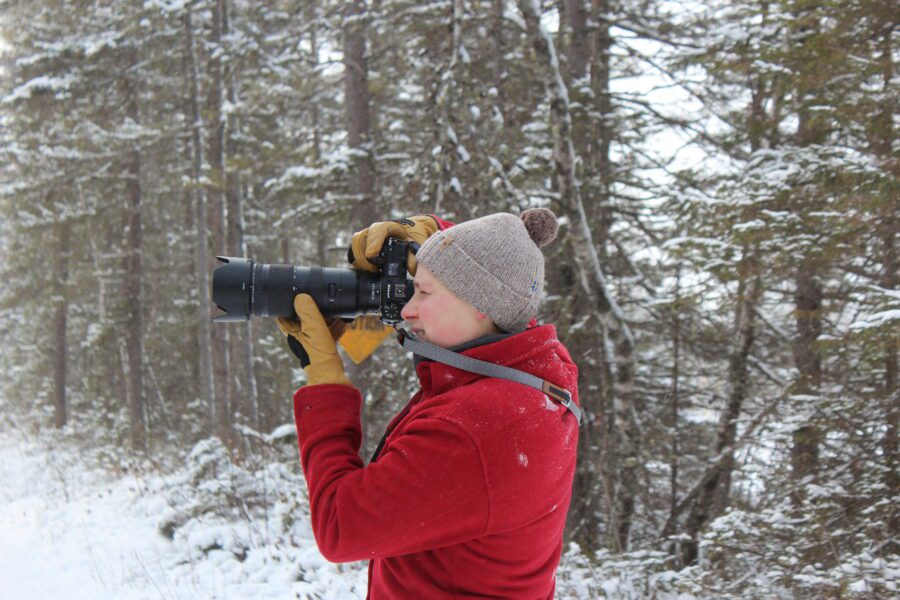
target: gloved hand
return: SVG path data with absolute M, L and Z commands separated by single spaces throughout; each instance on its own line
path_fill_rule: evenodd
M 288 337 L 288 342 L 294 354 L 298 356 L 307 375 L 308 385 L 333 384 L 352 385 L 346 375 L 342 361 L 337 351 L 336 342 L 344 332 L 346 324 L 341 318 L 324 318 L 312 297 L 307 294 L 298 294 L 294 300 L 294 309 L 299 319 L 285 318 L 277 318 L 278 328 Z
M 427 215 L 419 215 L 408 218 L 385 222 L 377 222 L 353 235 L 348 255 L 348 260 L 355 268 L 375 272 L 379 271 L 378 266 L 368 260 L 378 255 L 387 238 L 394 237 L 405 241 L 414 242 L 421 246 L 430 236 L 439 230 L 438 222 L 431 216 Z M 414 252 L 410 251 L 407 266 L 410 274 L 415 275 L 417 264 Z

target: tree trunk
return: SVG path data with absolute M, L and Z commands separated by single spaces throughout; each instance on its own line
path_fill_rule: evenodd
M 313 70 L 318 72 L 319 62 L 318 22 L 319 18 L 318 2 L 314 0 L 307 3 L 305 17 L 306 21 L 313 24 L 310 28 L 310 52 Z M 322 158 L 321 147 L 322 134 L 321 129 L 321 119 L 320 115 L 319 104 L 314 102 L 311 107 L 312 111 L 313 147 L 313 157 L 317 167 Z
M 587 209 L 588 218 L 597 232 L 597 242 L 601 263 L 607 260 L 607 243 L 614 218 L 611 206 L 611 193 L 613 182 L 613 169 L 610 154 L 611 146 L 615 132 L 611 124 L 613 116 L 612 97 L 610 88 L 611 76 L 611 68 L 610 59 L 613 40 L 610 31 L 610 23 L 608 15 L 611 10 L 609 0 L 593 0 L 591 18 L 594 24 L 593 41 L 594 50 L 591 61 L 591 84 L 593 103 L 593 111 L 598 115 L 591 119 L 589 128 L 590 138 L 588 142 L 590 149 L 586 159 L 591 193 L 594 201 L 588 202 Z
M 454 127 L 453 110 L 456 104 L 457 67 L 461 45 L 463 9 L 463 0 L 452 0 L 450 4 L 450 32 L 449 55 L 446 61 L 446 65 L 436 69 L 432 110 L 435 143 L 440 150 L 433 158 L 433 185 L 431 194 L 434 202 L 433 209 L 434 214 L 443 214 L 453 220 L 464 220 L 472 217 L 467 204 L 460 202 L 460 195 L 453 182 L 454 176 L 458 143 Z M 435 45 L 440 46 L 439 40 L 435 40 Z
M 614 509 L 609 527 L 611 548 L 615 551 L 627 550 L 638 487 L 640 436 L 633 396 L 635 367 L 634 362 L 634 340 L 623 313 L 611 294 L 601 267 L 574 170 L 575 156 L 572 140 L 568 95 L 560 70 L 552 38 L 541 25 L 541 16 L 537 5 L 529 0 L 519 0 L 519 7 L 525 18 L 529 38 L 536 53 L 541 78 L 549 93 L 551 126 L 554 142 L 554 160 L 561 207 L 571 226 L 573 256 L 578 267 L 577 278 L 581 289 L 589 300 L 589 313 L 602 322 L 607 335 L 597 341 L 598 345 L 608 343 L 616 369 L 612 381 L 612 395 L 615 408 L 615 429 L 619 436 L 616 443 L 620 458 L 617 469 L 619 483 L 614 496 Z M 588 422 L 596 416 L 589 410 L 585 410 Z
M 886 403 L 886 431 L 882 447 L 885 460 L 885 471 L 884 482 L 888 492 L 887 497 L 894 498 L 900 496 L 900 476 L 898 472 L 898 431 L 900 427 L 900 400 L 897 389 L 898 353 L 898 342 L 895 336 L 887 336 L 884 365 L 885 370 L 883 399 Z M 888 173 L 897 179 L 899 162 L 895 159 L 892 151 L 894 142 L 893 127 L 895 109 L 891 94 L 894 85 L 893 74 L 892 28 L 886 25 L 881 38 L 882 93 L 884 99 L 875 129 L 877 133 L 873 144 L 876 154 Z M 881 221 L 881 247 L 883 271 L 880 283 L 885 290 L 897 290 L 898 284 L 897 235 L 900 228 L 900 205 L 896 186 L 890 185 L 887 190 Z M 894 510 L 889 523 L 890 537 L 893 541 L 887 552 L 896 552 L 900 533 L 900 513 Z
M 745 247 L 744 254 L 745 258 L 739 267 L 741 273 L 735 318 L 735 332 L 737 342 L 730 355 L 729 364 L 729 400 L 721 419 L 717 436 L 716 455 L 725 454 L 700 487 L 686 520 L 685 531 L 689 539 L 681 545 L 681 557 L 684 565 L 694 565 L 698 558 L 699 535 L 703 527 L 723 512 L 727 505 L 733 466 L 733 457 L 736 432 L 735 421 L 738 417 L 747 394 L 748 376 L 748 358 L 754 335 L 754 318 L 760 297 L 761 283 L 757 250 L 749 258 Z M 760 77 L 752 85 L 748 127 L 751 152 L 761 148 L 767 128 L 765 110 L 766 93 Z M 764 5 L 762 19 L 766 19 L 767 11 Z M 678 503 L 673 498 L 672 507 L 677 507 Z M 748 280 L 751 276 L 753 280 L 748 289 Z
M 356 167 L 355 188 L 360 204 L 358 211 L 353 211 L 356 216 L 355 224 L 362 228 L 380 220 L 377 212 L 375 183 L 375 169 L 372 151 L 370 121 L 370 100 L 368 86 L 368 72 L 366 50 L 366 25 L 367 12 L 364 0 L 350 0 L 345 5 L 343 28 L 344 46 L 344 76 L 348 139 L 348 144 L 354 154 L 354 162 Z
M 132 446 L 135 451 L 147 451 L 146 413 L 142 361 L 143 357 L 142 332 L 143 303 L 142 220 L 141 150 L 136 146 L 130 151 L 126 188 L 129 202 L 127 216 L 128 254 L 124 282 L 128 319 L 128 323 L 125 332 L 129 369 L 130 430 Z M 134 79 L 128 79 L 126 83 L 127 89 L 128 115 L 135 124 L 140 124 L 137 83 Z
M 686 522 L 686 534 L 691 538 L 682 546 L 682 557 L 685 565 L 692 565 L 697 561 L 699 535 L 703 527 L 722 513 L 727 506 L 734 463 L 734 451 L 737 429 L 737 421 L 748 393 L 749 381 L 749 367 L 748 360 L 755 335 L 754 320 L 762 289 L 758 263 L 758 254 L 755 249 L 749 257 L 745 248 L 745 258 L 739 266 L 740 274 L 737 309 L 735 317 L 735 335 L 736 343 L 729 356 L 729 384 L 730 392 L 726 408 L 721 417 L 715 450 L 715 456 L 724 455 L 712 475 L 701 488 L 692 506 Z
M 806 261 L 798 269 L 794 298 L 796 315 L 796 335 L 793 346 L 794 363 L 800 375 L 794 392 L 802 397 L 814 398 L 819 387 L 821 376 L 821 364 L 816 342 L 821 332 L 821 313 L 823 293 L 813 265 L 811 261 Z M 818 457 L 819 431 L 812 423 L 800 427 L 793 434 L 793 444 L 791 459 L 793 476 L 797 483 L 792 499 L 796 505 L 802 504 L 804 496 L 800 483 L 817 470 Z
M 819 266 L 815 258 L 801 255 L 795 277 L 796 287 L 794 296 L 796 316 L 796 335 L 793 345 L 793 357 L 799 377 L 795 387 L 795 394 L 815 401 L 821 378 L 821 363 L 816 341 L 821 332 L 822 289 L 818 277 Z M 794 138 L 797 146 L 809 146 L 823 143 L 827 135 L 827 117 L 814 110 L 823 92 L 814 83 L 817 79 L 806 73 L 808 53 L 816 51 L 814 47 L 808 48 L 812 36 L 820 27 L 815 2 L 799 3 L 792 26 L 800 45 L 796 50 L 801 61 L 800 75 L 797 79 L 798 125 Z M 801 504 L 804 496 L 801 482 L 817 470 L 820 433 L 814 423 L 810 422 L 798 428 L 793 434 L 793 445 L 791 453 L 792 472 L 797 484 L 791 498 L 796 505 Z M 815 210 L 814 192 L 798 189 L 796 197 L 806 201 L 807 206 L 801 206 L 798 211 Z M 811 414 L 814 406 L 807 411 Z
M 585 0 L 565 0 L 565 16 L 571 31 L 571 36 L 567 54 L 569 71 L 569 79 L 573 84 L 587 75 L 587 67 L 590 57 L 590 31 L 588 27 L 588 9 Z
M 614 439 L 609 427 L 614 420 L 601 417 L 612 413 L 611 383 L 613 378 L 610 368 L 607 338 L 605 327 L 590 307 L 586 295 L 577 291 L 578 301 L 573 308 L 575 315 L 587 313 L 591 317 L 586 321 L 574 321 L 582 326 L 566 332 L 565 343 L 579 359 L 579 399 L 585 415 L 580 428 L 578 442 L 578 460 L 573 486 L 573 496 L 567 522 L 567 537 L 577 543 L 584 551 L 593 551 L 601 548 L 603 537 L 603 519 L 612 522 L 611 515 L 615 514 L 615 478 L 607 472 L 607 466 L 613 461 L 610 457 L 616 450 L 609 442 Z M 605 341 L 598 344 L 597 338 Z
M 226 192 L 228 185 L 226 170 L 226 139 L 228 118 L 223 109 L 225 89 L 222 41 L 226 0 L 215 0 L 213 4 L 212 39 L 213 50 L 209 65 L 212 86 L 208 103 L 212 124 L 209 141 L 210 181 L 209 197 L 211 242 L 216 253 L 228 254 L 230 250 L 226 240 Z M 232 446 L 231 374 L 229 328 L 222 326 L 211 327 L 213 371 L 214 377 L 219 384 L 216 388 L 215 401 L 216 431 L 218 436 L 228 447 Z
M 593 108 L 587 112 L 592 115 L 583 126 L 588 135 L 583 142 L 585 167 L 590 198 L 585 207 L 585 214 L 594 236 L 595 245 L 601 264 L 607 263 L 607 246 L 612 222 L 611 193 L 613 180 L 610 152 L 614 132 L 608 121 L 612 118 L 610 83 L 610 50 L 612 42 L 607 14 L 610 10 L 608 0 L 593 0 L 591 8 L 591 20 L 593 24 L 593 51 L 590 55 L 590 82 L 592 94 L 583 100 Z M 627 436 L 623 438 L 623 432 L 637 432 L 634 414 L 616 414 L 616 397 L 612 387 L 612 365 L 608 362 L 614 359 L 610 352 L 604 352 L 604 371 L 607 375 L 607 383 L 601 387 L 605 394 L 602 413 L 605 423 L 603 453 L 595 459 L 601 460 L 609 525 L 607 535 L 609 549 L 624 550 L 627 546 L 627 533 L 634 505 L 633 499 L 636 494 L 636 475 L 633 470 L 629 470 L 630 477 L 620 483 L 619 474 L 621 461 L 634 451 Z M 604 327 L 601 339 L 608 345 L 607 333 Z M 628 427 L 620 427 L 624 417 Z
M 619 455 L 617 421 L 612 417 L 614 403 L 611 393 L 612 374 L 607 329 L 601 319 L 591 319 L 588 326 L 583 317 L 593 311 L 592 303 L 578 282 L 578 276 L 569 259 L 577 242 L 567 230 L 554 249 L 553 260 L 560 267 L 551 271 L 548 278 L 548 288 L 563 299 L 556 317 L 567 345 L 575 355 L 584 357 L 579 373 L 582 407 L 596 418 L 582 424 L 579 440 L 579 460 L 575 480 L 575 490 L 567 532 L 583 549 L 596 550 L 601 539 L 603 513 L 607 515 L 610 548 L 620 548 L 618 528 L 611 524 L 617 522 L 616 493 L 619 488 Z M 610 170 L 602 170 L 603 165 L 608 164 L 609 130 L 599 126 L 595 117 L 597 98 L 608 98 L 608 52 L 601 51 L 601 40 L 608 39 L 608 31 L 595 27 L 592 39 L 587 7 L 582 0 L 560 2 L 562 23 L 568 24 L 570 31 L 568 66 L 571 93 L 580 108 L 571 114 L 573 154 L 581 159 L 579 171 L 588 175 L 588 200 L 585 205 L 588 225 L 602 254 L 609 229 L 598 223 L 599 206 L 608 205 Z M 592 94 L 582 93 L 589 61 L 591 65 L 590 82 Z M 591 54 L 591 43 L 598 45 L 598 53 Z
M 60 223 L 58 228 L 59 242 L 55 276 L 59 289 L 59 295 L 55 298 L 56 308 L 54 320 L 54 426 L 58 429 L 64 428 L 68 421 L 67 390 L 66 380 L 67 376 L 67 353 L 68 349 L 67 338 L 68 291 L 69 277 L 69 265 L 71 254 L 70 236 L 71 232 L 71 222 L 67 220 Z
M 235 350 L 230 356 L 229 396 L 232 407 L 231 414 L 241 413 L 248 422 L 258 428 L 258 392 L 253 359 L 255 351 L 252 336 L 252 320 L 246 320 L 241 328 L 235 327 L 230 329 L 230 347 Z M 249 256 L 244 237 L 245 228 L 243 175 L 240 171 L 228 169 L 228 158 L 237 152 L 234 132 L 239 134 L 241 126 L 240 119 L 226 116 L 223 169 L 227 211 L 225 247 L 231 256 Z M 222 73 L 228 102 L 233 106 L 238 106 L 237 73 L 233 60 L 229 60 Z M 221 0 L 222 37 L 227 39 L 231 31 L 231 6 L 227 0 Z M 240 364 L 243 378 L 238 377 L 238 364 Z
M 670 515 L 678 505 L 679 447 L 679 427 L 680 423 L 679 390 L 681 364 L 680 360 L 681 342 L 681 326 L 679 315 L 681 308 L 681 264 L 679 263 L 676 273 L 675 296 L 672 313 L 673 349 L 673 362 L 671 375 L 672 379 L 671 396 L 671 409 L 670 426 L 672 431 L 671 442 L 670 471 Z
M 576 160 L 575 168 L 576 176 L 581 182 L 586 176 L 593 177 L 593 173 L 588 165 L 597 160 L 592 155 L 597 149 L 592 134 L 597 134 L 593 125 L 593 108 L 594 101 L 586 88 L 588 73 L 588 66 L 591 60 L 591 30 L 588 25 L 589 10 L 585 0 L 563 0 L 558 3 L 560 14 L 560 33 L 557 41 L 560 45 L 566 37 L 562 33 L 568 29 L 568 44 L 564 50 L 558 48 L 558 54 L 565 56 L 566 76 L 565 82 L 570 96 L 570 106 L 572 123 L 571 132 Z M 586 185 L 585 206 L 589 224 L 593 227 L 597 224 L 592 218 L 593 204 L 603 202 L 605 198 L 595 196 L 591 185 Z M 592 76 L 592 84 L 596 83 Z
M 319 53 L 318 30 L 319 17 L 318 2 L 314 0 L 307 3 L 305 17 L 307 22 L 313 24 L 310 28 L 310 52 L 313 70 L 318 73 L 319 63 Z M 321 148 L 322 138 L 320 108 L 319 103 L 313 102 L 311 108 L 312 112 L 313 130 L 313 139 L 314 159 L 318 165 L 321 158 Z
M 213 375 L 211 347 L 211 317 L 208 266 L 209 262 L 206 190 L 200 186 L 204 161 L 202 121 L 200 112 L 198 70 L 195 49 L 192 19 L 192 4 L 188 2 L 184 18 L 186 63 L 188 67 L 188 114 L 191 120 L 190 129 L 193 153 L 193 162 L 191 171 L 193 206 L 193 218 L 197 233 L 195 241 L 196 263 L 196 283 L 198 287 L 199 361 L 200 390 L 201 398 L 207 408 L 207 433 L 212 436 L 216 431 L 215 382 Z
M 885 462 L 884 481 L 888 497 L 893 498 L 900 496 L 900 476 L 898 472 L 898 431 L 900 427 L 900 399 L 897 388 L 898 350 L 900 343 L 895 336 L 889 336 L 886 343 L 884 388 L 883 397 L 886 404 L 886 430 L 882 446 Z M 884 218 L 884 230 L 882 234 L 883 261 L 884 269 L 881 285 L 884 289 L 896 291 L 898 286 L 896 242 L 900 204 L 896 200 L 896 190 L 892 186 L 889 192 L 891 195 Z M 893 541 L 887 551 L 897 550 L 900 531 L 900 513 L 893 511 L 889 523 L 890 537 Z

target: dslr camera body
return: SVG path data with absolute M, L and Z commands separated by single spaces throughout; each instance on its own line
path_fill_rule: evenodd
M 377 257 L 369 260 L 380 268 L 378 273 L 349 269 L 254 263 L 252 259 L 220 256 L 216 258 L 224 264 L 213 271 L 212 294 L 213 302 L 225 313 L 214 318 L 214 322 L 235 322 L 248 320 L 254 316 L 273 317 L 296 317 L 292 303 L 298 294 L 305 293 L 312 297 L 323 315 L 327 317 L 353 318 L 362 314 L 379 314 L 383 323 L 393 326 L 401 321 L 400 312 L 413 294 L 413 281 L 407 277 L 407 252 L 418 250 L 418 244 L 388 237 Z

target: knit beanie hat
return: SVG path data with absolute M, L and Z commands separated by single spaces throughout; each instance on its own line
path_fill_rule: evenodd
M 540 249 L 554 240 L 558 230 L 557 218 L 550 210 L 542 208 L 525 210 L 519 217 L 509 213 L 496 213 L 456 225 L 429 237 L 417 253 L 417 263 L 424 265 L 451 291 L 486 315 L 502 330 L 508 332 L 521 332 L 536 315 L 544 284 L 544 258 Z

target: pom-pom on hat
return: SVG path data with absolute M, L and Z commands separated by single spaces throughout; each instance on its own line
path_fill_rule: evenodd
M 501 329 L 507 332 L 518 332 L 524 330 L 530 320 L 536 316 L 544 285 L 544 258 L 540 249 L 556 239 L 558 224 L 555 216 L 549 209 L 533 208 L 525 211 L 519 216 L 508 213 L 496 213 L 456 225 L 429 237 L 417 253 L 418 263 L 424 265 L 446 286 L 458 296 L 486 315 Z

